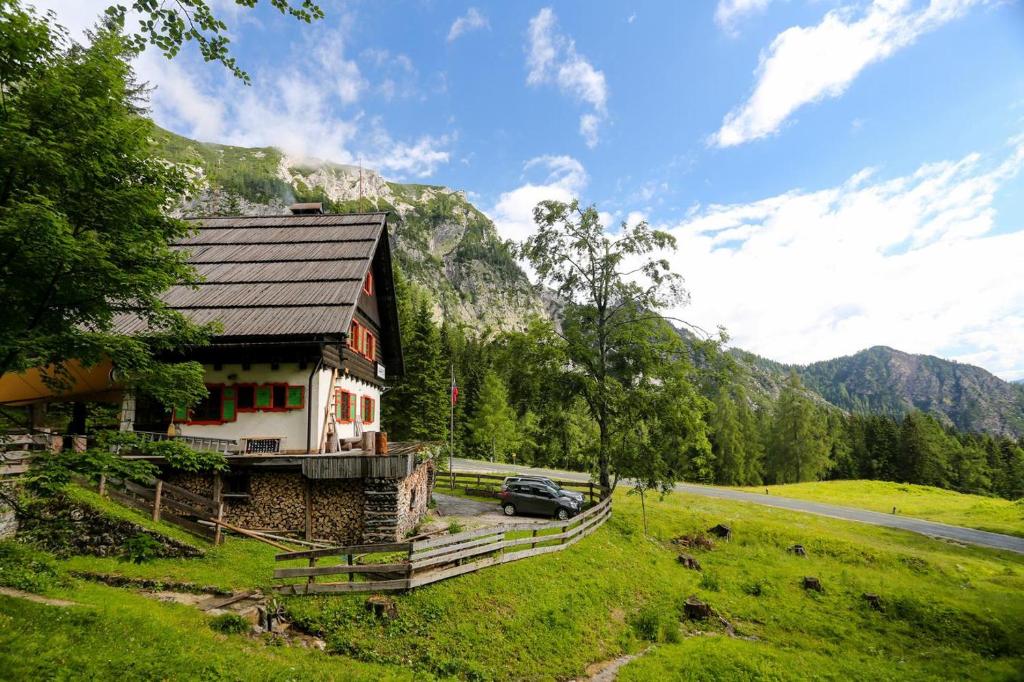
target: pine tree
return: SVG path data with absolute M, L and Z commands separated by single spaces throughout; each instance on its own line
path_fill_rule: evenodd
M 516 449 L 520 440 L 516 416 L 508 402 L 508 392 L 502 379 L 493 371 L 488 371 L 484 376 L 474 416 L 469 425 L 470 434 L 477 451 L 495 460 L 503 460 Z
M 947 435 L 939 422 L 932 417 L 922 412 L 910 412 L 903 420 L 900 432 L 900 446 L 895 468 L 899 479 L 906 482 L 943 487 L 948 487 L 950 480 L 950 463 L 955 442 Z
M 744 437 L 736 403 L 726 390 L 721 390 L 716 400 L 711 414 L 710 433 L 714 458 L 715 482 L 722 485 L 737 485 L 744 482 L 747 456 Z
M 773 416 L 767 461 L 769 478 L 778 483 L 796 482 L 814 480 L 820 477 L 828 467 L 829 446 L 823 420 L 817 409 L 806 395 L 799 377 L 792 371 L 777 403 Z
M 420 298 L 413 311 L 411 323 L 403 332 L 403 352 L 405 360 L 405 374 L 395 388 L 385 394 L 388 401 L 388 428 L 392 431 L 394 440 L 443 440 L 447 437 L 449 416 L 448 381 L 445 364 L 442 359 L 440 337 L 437 325 L 433 321 L 426 299 Z

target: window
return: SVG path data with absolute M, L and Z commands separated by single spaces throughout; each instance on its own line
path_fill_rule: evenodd
M 348 342 L 347 346 L 372 362 L 375 357 L 377 340 L 374 334 L 367 329 L 365 325 L 357 321 L 353 320 L 350 327 Z
M 364 281 L 363 288 L 363 292 L 369 295 L 373 295 L 374 291 L 374 282 L 373 275 L 372 271 L 368 272 Z
M 272 398 L 273 402 L 272 409 L 278 410 L 287 409 L 287 396 L 288 388 L 287 384 L 273 384 L 272 389 Z
M 370 332 L 366 330 L 364 337 L 365 342 L 364 345 L 364 354 L 369 360 L 374 361 L 376 350 L 376 337 Z
M 255 385 L 251 384 L 237 384 L 236 389 L 237 411 L 251 411 L 255 410 Z
M 373 398 L 365 396 L 362 399 L 362 419 L 363 423 L 372 423 L 375 419 L 375 402 Z
M 340 388 L 335 388 L 335 415 L 336 419 L 342 422 L 351 422 L 355 421 L 356 417 L 355 413 L 356 405 L 355 395 Z

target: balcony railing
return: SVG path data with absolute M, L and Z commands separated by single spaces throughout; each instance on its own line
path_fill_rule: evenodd
M 196 450 L 220 452 L 225 454 L 229 454 L 238 450 L 238 444 L 236 440 L 180 435 L 170 436 L 165 433 L 141 431 L 133 431 L 141 440 L 152 441 L 173 440 L 183 442 Z

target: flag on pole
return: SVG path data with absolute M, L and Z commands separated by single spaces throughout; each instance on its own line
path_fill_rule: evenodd
M 451 405 L 455 406 L 457 402 L 459 391 L 458 386 L 455 384 L 454 375 L 452 379 L 451 390 Z

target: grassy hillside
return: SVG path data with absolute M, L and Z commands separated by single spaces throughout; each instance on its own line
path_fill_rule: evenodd
M 1011 501 L 1000 498 L 965 494 L 933 487 L 890 482 L 857 480 L 853 481 L 828 481 L 768 486 L 771 495 L 803 499 L 888 513 L 895 507 L 899 514 L 950 524 L 1024 537 L 1024 501 Z M 763 492 L 767 487 L 739 488 L 752 492 Z
M 89 604 L 79 613 L 0 598 L 0 669 L 25 677 L 47 677 L 71 664 L 80 676 L 108 677 L 120 665 L 129 665 L 134 678 L 345 677 L 418 675 L 472 679 L 564 679 L 583 674 L 589 664 L 654 647 L 622 670 L 620 679 L 732 679 L 761 676 L 777 679 L 946 679 L 950 670 L 971 679 L 1013 679 L 1024 665 L 1024 556 L 945 544 L 916 535 L 745 504 L 675 494 L 649 505 L 652 538 L 642 536 L 638 499 L 619 492 L 614 517 L 601 530 L 565 552 L 497 567 L 397 596 L 399 618 L 386 624 L 366 614 L 361 596 L 292 597 L 285 604 L 299 621 L 323 634 L 333 655 L 269 646 L 245 637 L 216 635 L 204 627 L 205 617 L 184 607 L 145 600 L 134 592 L 72 581 L 47 587 L 47 593 Z M 156 560 L 136 567 L 112 559 L 78 558 L 55 564 L 62 575 L 72 568 L 240 587 L 269 583 L 272 548 L 234 539 L 200 559 Z M 693 551 L 705 570 L 696 572 L 678 565 L 673 537 L 700 532 L 719 522 L 730 523 L 735 537 L 709 551 Z M 682 600 L 698 594 L 734 626 L 733 637 L 717 621 L 698 624 L 680 619 Z M 824 593 L 806 592 L 799 585 L 804 575 L 820 577 Z M 866 591 L 880 595 L 884 611 L 873 610 L 861 597 Z M 806 546 L 805 559 L 786 551 L 794 542 Z

